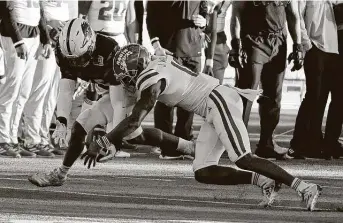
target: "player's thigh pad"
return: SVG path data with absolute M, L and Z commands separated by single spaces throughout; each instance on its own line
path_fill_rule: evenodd
M 92 106 L 92 108 L 88 109 L 83 112 L 78 116 L 77 121 L 78 122 L 82 125 L 86 132 L 90 132 L 92 128 L 97 125 L 106 125 L 112 121 L 113 117 L 113 109 L 110 101 L 109 94 L 105 95 Z
M 218 135 L 226 150 L 231 161 L 235 162 L 247 154 L 251 152 L 249 137 L 247 130 L 242 119 L 242 102 L 241 98 L 237 92 L 231 88 L 224 86 L 219 86 L 211 92 L 210 96 L 210 100 L 208 102 L 208 107 L 210 111 L 206 118 L 209 123 L 213 123 L 214 128 Z
M 195 158 L 193 162 L 193 171 L 196 171 L 203 168 L 214 165 L 218 165 L 219 160 L 222 154 L 225 150 L 222 143 L 219 138 L 217 133 L 214 128 L 213 124 L 211 124 L 205 121 L 202 125 L 196 142 L 195 153 Z

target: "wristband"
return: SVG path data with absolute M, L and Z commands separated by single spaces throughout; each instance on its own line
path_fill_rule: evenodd
M 213 59 L 206 59 L 205 64 L 207 66 L 211 66 L 209 67 L 213 68 Z
M 25 43 L 24 40 L 21 40 L 19 41 L 15 43 L 14 42 L 14 46 L 15 48 L 20 45 Z
M 293 45 L 293 52 L 303 52 L 303 48 L 302 44 L 298 44 L 296 43 L 294 44 Z
M 151 43 L 153 46 L 154 43 L 159 41 L 159 38 L 157 37 L 155 37 L 151 39 Z
M 104 136 L 100 137 L 97 141 L 96 139 L 96 142 L 101 148 L 107 148 L 111 146 L 111 144 L 106 136 Z

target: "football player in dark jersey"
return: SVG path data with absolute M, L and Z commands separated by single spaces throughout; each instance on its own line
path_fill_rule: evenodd
M 60 34 L 56 48 L 56 57 L 62 73 L 62 85 L 65 99 L 64 106 L 71 106 L 72 95 L 75 88 L 75 80 L 79 78 L 85 81 L 89 81 L 109 86 L 109 93 L 105 95 L 90 108 L 81 113 L 73 126 L 68 148 L 61 166 L 53 170 L 49 173 L 37 173 L 29 177 L 29 181 L 38 186 L 60 186 L 66 181 L 68 172 L 70 168 L 83 151 L 85 136 L 97 125 L 103 126 L 109 124 L 113 121 L 113 115 L 122 120 L 130 113 L 137 99 L 135 93 L 123 88 L 116 80 L 114 73 L 114 57 L 115 53 L 119 48 L 115 40 L 95 33 L 84 19 L 73 19 L 64 26 Z M 141 127 L 123 139 L 132 144 L 147 144 L 155 146 L 165 145 L 166 148 L 183 152 L 188 155 L 193 155 L 194 147 L 193 142 L 187 141 L 154 128 L 150 128 L 142 129 Z M 99 141 L 104 150 L 112 146 L 109 141 Z M 60 116 L 57 120 L 61 123 L 66 123 L 66 119 Z M 114 146 L 121 146 L 121 142 Z

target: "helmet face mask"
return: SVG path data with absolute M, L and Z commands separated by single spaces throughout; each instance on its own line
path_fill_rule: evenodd
M 139 74 L 146 68 L 149 63 L 151 59 L 151 55 L 146 48 L 140 45 L 136 44 L 130 44 L 123 47 L 116 52 L 114 59 L 114 72 L 117 79 L 124 87 L 126 89 L 131 92 L 134 92 L 136 88 L 136 84 Z

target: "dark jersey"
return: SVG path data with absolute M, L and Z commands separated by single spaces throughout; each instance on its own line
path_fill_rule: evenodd
M 109 37 L 99 34 L 97 34 L 96 41 L 96 45 L 90 62 L 87 66 L 83 67 L 75 67 L 71 66 L 67 59 L 63 56 L 57 44 L 56 51 L 55 51 L 57 63 L 61 70 L 62 78 L 76 80 L 79 78 L 85 81 L 91 81 L 91 82 L 107 86 L 112 85 L 118 85 L 121 83 L 116 80 L 113 67 L 114 65 L 114 57 L 115 53 L 119 48 L 118 43 L 113 39 Z
M 243 11 L 242 20 L 242 36 L 249 34 L 253 35 L 257 35 L 261 32 L 272 33 L 284 31 L 286 23 L 286 13 L 285 8 L 290 1 L 247 1 L 245 7 Z

